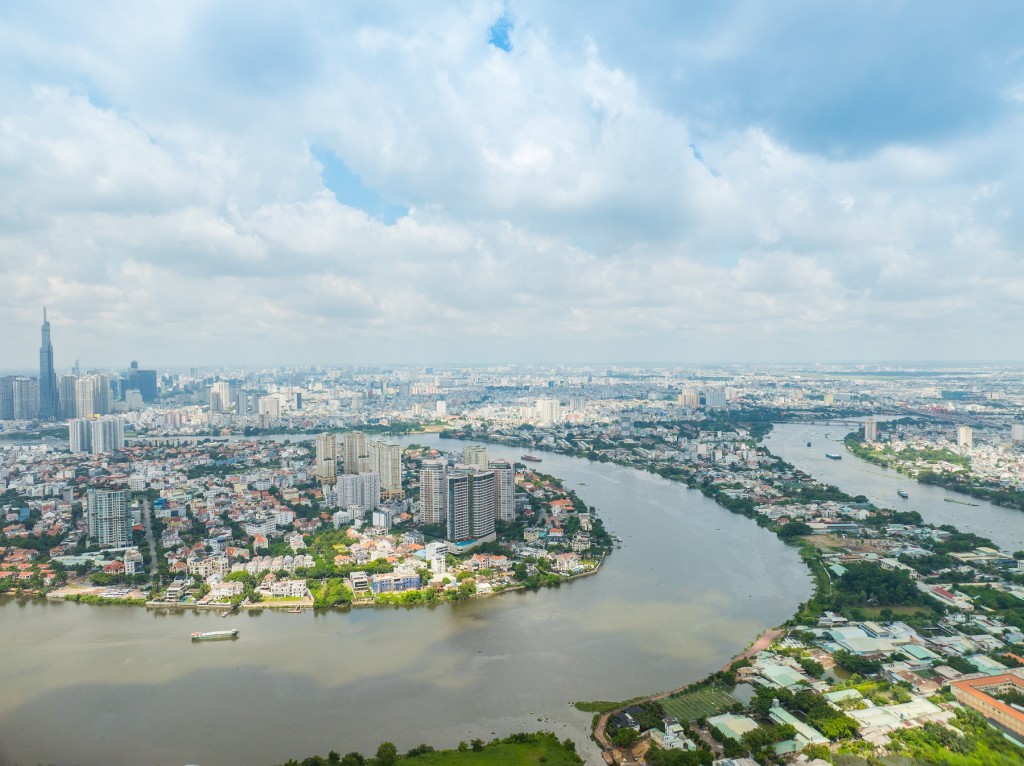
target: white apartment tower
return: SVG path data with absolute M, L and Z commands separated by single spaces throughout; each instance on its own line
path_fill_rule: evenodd
M 337 440 L 335 435 L 330 432 L 317 435 L 315 444 L 316 456 L 316 476 L 321 485 L 334 485 L 337 481 Z
M 97 381 L 94 376 L 86 376 L 76 380 L 75 385 L 75 414 L 80 418 L 90 418 L 96 413 L 95 404 Z
M 210 390 L 210 411 L 216 413 L 230 412 L 231 402 L 231 395 L 230 384 L 225 381 L 219 381 L 212 384 Z
M 469 445 L 464 448 L 463 453 L 463 464 L 486 470 L 488 467 L 488 451 L 486 446 Z
M 488 469 L 495 474 L 495 511 L 497 520 L 509 523 L 515 521 L 515 499 L 514 467 L 509 461 L 501 460 L 489 461 Z
M 420 473 L 420 492 L 421 522 L 427 524 L 439 524 L 445 522 L 447 505 L 447 461 L 443 459 L 427 459 L 422 461 Z
M 353 431 L 343 434 L 343 442 L 344 474 L 357 474 L 367 472 L 370 468 L 366 437 L 364 432 Z
M 132 547 L 132 521 L 128 490 L 113 491 L 95 490 L 90 489 L 87 493 L 87 519 L 89 540 L 102 546 L 121 549 Z
M 864 440 L 870 442 L 876 442 L 878 438 L 878 425 L 873 417 L 869 417 L 864 423 L 863 427 L 864 431 Z
M 91 445 L 91 433 L 88 420 L 84 419 L 73 419 L 68 422 L 69 434 L 69 448 L 72 453 L 85 453 L 90 451 Z
M 543 397 L 536 400 L 536 410 L 538 422 L 543 425 L 553 425 L 561 422 L 561 409 L 559 400 L 554 398 Z
M 973 432 L 970 426 L 963 425 L 958 427 L 957 438 L 958 447 L 973 448 Z
M 370 448 L 370 469 L 380 475 L 381 488 L 384 493 L 393 496 L 401 493 L 402 489 L 401 481 L 402 477 L 401 450 L 398 444 L 381 441 L 373 441 Z
M 90 451 L 94 454 L 101 454 L 121 450 L 125 448 L 124 425 L 124 419 L 117 416 L 106 416 L 89 422 L 90 432 Z

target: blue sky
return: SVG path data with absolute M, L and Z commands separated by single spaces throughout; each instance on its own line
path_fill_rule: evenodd
M 171 2 L 147 4 L 2 3 L 0 28 L 0 276 L 6 297 L 0 304 L 0 367 L 32 366 L 42 304 L 49 305 L 59 366 L 121 364 L 134 357 L 151 364 L 453 362 L 1020 359 L 1014 340 L 1024 328 L 1024 228 L 1021 223 L 1024 118 L 1024 5 L 890 2 L 554 3 L 510 0 L 427 7 L 406 3 Z

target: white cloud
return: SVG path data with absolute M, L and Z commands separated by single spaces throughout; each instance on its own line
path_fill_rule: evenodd
M 0 305 L 0 353 L 10 366 L 31 366 L 40 306 L 50 305 L 59 365 L 78 357 L 103 365 L 142 355 L 153 363 L 375 361 L 570 360 L 1004 356 L 1008 333 L 1020 331 L 1021 252 L 1019 118 L 1015 113 L 942 141 L 896 139 L 849 158 L 800 151 L 764 125 L 725 122 L 696 149 L 687 107 L 666 107 L 646 86 L 648 74 L 606 59 L 601 33 L 561 35 L 539 9 L 517 9 L 510 54 L 487 45 L 486 29 L 502 11 L 501 3 L 470 3 L 460 8 L 358 19 L 350 8 L 308 6 L 286 14 L 260 3 L 237 29 L 238 7 L 179 4 L 133 9 L 60 18 L 49 10 L 24 11 L 1 31 L 7 97 L 0 123 L 0 270 L 8 300 Z M 391 226 L 334 198 L 309 147 L 326 146 L 383 198 L 411 210 Z M 686 55 L 725 63 L 754 41 L 739 15 Z M 967 322 L 976 341 L 962 350 L 948 341 L 962 336 Z

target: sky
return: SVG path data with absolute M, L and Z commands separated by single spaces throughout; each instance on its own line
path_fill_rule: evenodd
M 57 367 L 184 365 L 552 363 L 905 360 L 1020 361 L 1024 313 L 1024 4 L 1017 2 L 745 2 L 302 2 L 0 2 L 0 370 L 36 365 L 42 307 L 49 308 Z

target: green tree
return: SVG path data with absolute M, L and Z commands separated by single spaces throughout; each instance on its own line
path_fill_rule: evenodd
M 379 766 L 393 766 L 398 758 L 397 748 L 393 743 L 385 741 L 378 746 L 376 753 L 376 761 Z

